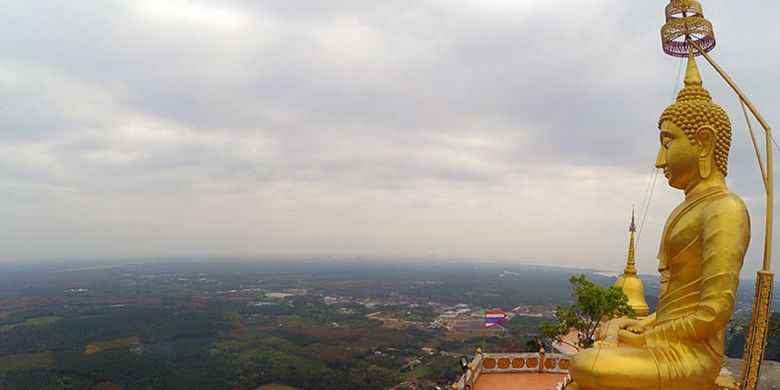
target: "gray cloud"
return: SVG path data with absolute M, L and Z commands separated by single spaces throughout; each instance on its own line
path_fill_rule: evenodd
M 658 33 L 663 17 L 663 4 L 616 1 L 583 2 L 445 1 L 388 2 L 210 1 L 99 1 L 7 1 L 0 12 L 0 176 L 1 247 L 5 259 L 221 254 L 228 255 L 305 254 L 476 257 L 619 269 L 625 255 L 627 218 L 631 205 L 642 203 L 657 148 L 656 117 L 674 96 L 679 62 L 660 53 Z M 771 123 L 777 116 L 780 101 L 770 84 L 779 59 L 772 50 L 780 37 L 770 17 L 776 5 L 704 4 L 719 37 L 715 55 L 751 95 Z M 746 270 L 757 270 L 760 254 L 763 201 L 754 161 L 736 98 L 702 62 L 705 85 L 730 113 L 735 129 L 730 185 L 748 201 L 756 231 Z M 659 178 L 639 247 L 641 271 L 651 272 L 664 218 L 681 197 Z

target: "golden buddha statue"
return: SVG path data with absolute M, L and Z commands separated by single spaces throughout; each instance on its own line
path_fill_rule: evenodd
M 611 319 L 600 327 L 594 347 L 580 352 L 574 357 L 570 371 L 574 382 L 568 389 L 596 390 L 607 389 L 675 389 L 684 390 L 715 389 L 724 354 L 724 330 L 732 314 L 740 271 L 750 235 L 749 217 L 743 201 L 736 195 L 728 191 L 725 180 L 731 135 L 730 122 L 724 110 L 712 101 L 708 92 L 703 87 L 692 52 L 689 56 L 684 88 L 677 95 L 677 101 L 664 110 L 659 121 L 661 145 L 656 163 L 657 168 L 662 169 L 671 187 L 685 191 L 685 200 L 673 210 L 666 223 L 658 256 L 661 288 L 656 312 L 641 320 L 623 318 Z

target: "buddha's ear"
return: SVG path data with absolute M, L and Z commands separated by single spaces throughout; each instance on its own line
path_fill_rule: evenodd
M 712 156 L 715 148 L 716 142 L 716 132 L 713 127 L 708 125 L 704 125 L 697 129 L 694 135 L 694 139 L 697 145 L 699 145 L 701 149 L 699 153 L 699 157 L 703 158 Z

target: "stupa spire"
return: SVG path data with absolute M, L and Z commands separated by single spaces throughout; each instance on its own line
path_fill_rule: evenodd
M 632 206 L 631 224 L 629 228 L 630 234 L 629 248 L 628 251 L 627 264 L 624 270 L 624 275 L 637 275 L 637 270 L 635 264 L 635 234 L 636 230 L 635 221 L 634 210 Z
M 649 313 L 649 307 L 645 298 L 643 282 L 638 276 L 635 261 L 635 236 L 636 228 L 634 210 L 632 206 L 631 222 L 629 227 L 630 237 L 627 260 L 623 274 L 619 276 L 614 285 L 622 290 L 626 295 L 628 299 L 628 303 L 635 311 L 637 317 L 646 317 Z

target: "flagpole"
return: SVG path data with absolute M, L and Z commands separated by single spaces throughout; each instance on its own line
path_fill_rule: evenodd
M 487 329 L 497 325 L 501 322 L 509 318 L 506 312 L 502 311 L 489 311 L 485 310 L 484 319 L 485 320 L 483 330 L 483 341 L 481 351 L 483 353 L 486 346 L 486 341 Z
M 487 329 L 489 329 L 488 321 L 487 319 L 488 311 L 486 310 L 484 314 L 485 318 L 485 322 L 483 328 L 482 353 L 485 353 L 486 341 L 485 342 L 486 338 Z

